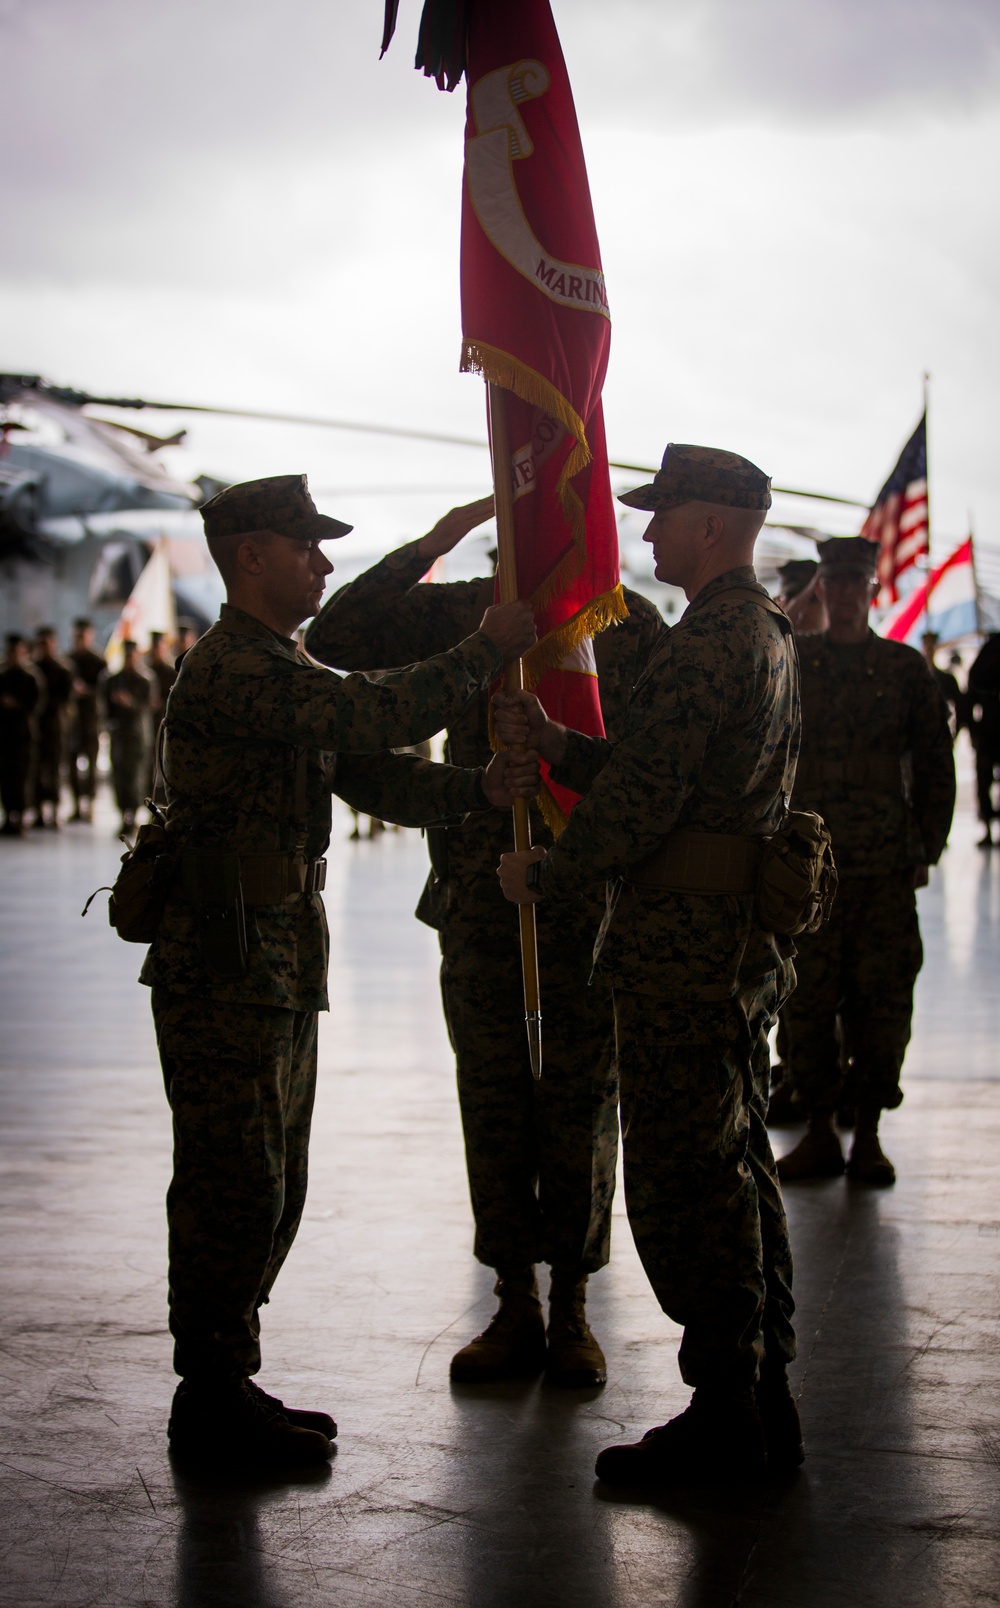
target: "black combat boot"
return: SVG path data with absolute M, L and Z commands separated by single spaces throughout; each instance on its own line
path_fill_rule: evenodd
M 248 1378 L 246 1385 L 249 1391 L 258 1396 L 270 1407 L 282 1413 L 292 1425 L 318 1432 L 331 1441 L 337 1438 L 337 1425 L 331 1416 L 325 1412 L 290 1408 L 278 1399 L 266 1393 L 252 1380 Z
M 483 1333 L 456 1352 L 451 1361 L 450 1375 L 452 1382 L 476 1384 L 512 1377 L 529 1377 L 541 1371 L 545 1364 L 546 1352 L 545 1329 L 534 1266 L 499 1268 L 494 1292 L 499 1298 L 498 1310 Z
M 755 1389 L 755 1399 L 763 1431 L 767 1455 L 768 1473 L 787 1473 L 801 1465 L 805 1458 L 800 1421 L 795 1400 L 792 1395 L 785 1367 L 779 1364 L 770 1366 L 765 1359 Z
M 663 1425 L 648 1431 L 638 1443 L 608 1447 L 599 1454 L 594 1468 L 598 1478 L 613 1485 L 638 1486 L 739 1483 L 760 1478 L 767 1464 L 763 1430 L 752 1391 L 731 1397 L 699 1386 L 685 1412 Z
M 891 1161 L 884 1153 L 879 1142 L 878 1129 L 881 1110 L 877 1107 L 859 1107 L 855 1135 L 846 1169 L 848 1176 L 862 1182 L 883 1187 L 892 1185 L 896 1179 L 895 1169 Z
M 329 1436 L 315 1428 L 292 1422 L 277 1399 L 268 1396 L 247 1379 L 208 1381 L 182 1380 L 175 1393 L 167 1432 L 173 1453 L 209 1466 L 243 1463 L 258 1467 L 287 1467 L 317 1465 L 329 1458 L 332 1448 Z
M 807 1132 L 795 1147 L 776 1161 L 777 1176 L 782 1183 L 794 1182 L 815 1178 L 841 1175 L 846 1168 L 839 1137 L 834 1124 L 833 1108 L 818 1108 L 809 1115 Z
M 547 1332 L 546 1378 L 550 1383 L 566 1388 L 591 1388 L 605 1385 L 607 1377 L 606 1362 L 600 1346 L 590 1330 L 585 1314 L 586 1276 L 554 1268 L 552 1272 L 549 1300 L 549 1322 Z

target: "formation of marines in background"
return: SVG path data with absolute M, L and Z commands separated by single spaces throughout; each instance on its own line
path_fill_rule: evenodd
M 110 676 L 83 619 L 65 661 L 48 629 L 34 646 L 11 637 L 0 683 L 0 780 L 8 834 L 57 824 L 61 779 L 68 762 L 77 821 L 92 818 L 101 724 L 108 723 L 116 800 L 127 827 L 153 786 L 155 733 L 160 724 L 171 872 L 164 913 L 145 964 L 176 1142 L 169 1202 L 171 1327 L 179 1376 L 169 1432 L 175 1452 L 291 1463 L 323 1460 L 337 1429 L 327 1412 L 290 1409 L 258 1388 L 260 1317 L 302 1215 L 316 1060 L 316 1012 L 328 1008 L 323 884 L 332 792 L 365 814 L 427 829 L 431 868 L 416 914 L 439 932 L 443 1007 L 456 1061 L 478 1259 L 496 1271 L 499 1308 L 486 1330 L 454 1353 L 450 1377 L 462 1385 L 539 1372 L 568 1389 L 603 1385 L 607 1361 L 586 1319 L 586 1279 L 608 1261 L 620 1098 L 628 1211 L 639 1253 L 661 1307 L 685 1328 L 678 1363 L 694 1393 L 687 1411 L 634 1444 L 601 1453 L 598 1477 L 621 1484 L 743 1477 L 797 1465 L 805 1454 L 786 1370 L 795 1353 L 791 1257 L 779 1182 L 846 1171 L 867 1184 L 890 1184 L 896 1175 L 878 1140 L 881 1111 L 895 1109 L 921 951 L 914 893 L 946 844 L 954 801 L 953 735 L 965 724 L 976 746 L 983 847 L 990 846 L 1000 742 L 1000 637 L 985 643 L 963 693 L 933 657 L 876 637 L 868 625 L 876 549 L 858 538 L 825 541 L 816 560 L 786 564 L 778 603 L 755 580 L 752 546 L 770 503 L 769 478 L 746 459 L 710 448 L 669 446 L 656 480 L 621 500 L 649 511 L 657 578 L 684 587 L 690 606 L 672 631 L 646 599 L 626 592 L 630 618 L 594 643 L 607 737 L 594 740 L 553 725 L 531 695 L 509 698 L 489 697 L 504 658 L 520 655 L 534 638 L 527 604 L 492 610 L 493 580 L 420 585 L 430 567 L 491 513 L 491 498 L 455 511 L 319 605 L 331 565 L 318 544 L 350 528 L 316 513 L 302 475 L 231 486 L 202 509 L 210 548 L 228 589 L 221 619 L 188 655 L 125 643 L 123 668 Z M 781 827 L 789 804 L 827 820 L 842 881 L 829 923 L 792 941 L 760 923 L 756 891 L 762 848 Z M 547 1058 L 541 1083 L 532 1081 L 523 1029 L 519 955 L 506 900 L 536 903 Z M 535 794 L 538 753 L 581 799 L 558 842 L 535 810 L 531 853 L 510 854 L 509 800 Z M 776 1166 L 768 1139 L 769 1032 L 779 1014 L 782 1064 L 770 1121 L 806 1118 L 806 1135 Z M 446 765 L 392 750 L 419 744 L 446 726 Z M 538 1293 L 538 1265 L 551 1268 L 547 1322 Z M 836 1120 L 856 1131 L 846 1163 Z
M 98 781 L 98 764 L 102 733 L 108 732 L 111 780 L 123 830 L 132 831 L 141 805 L 153 792 L 156 737 L 182 655 L 197 635 L 192 621 L 181 620 L 169 649 L 165 633 L 152 631 L 149 651 L 144 655 L 130 638 L 122 642 L 123 665 L 113 674 L 95 644 L 93 622 L 82 617 L 74 621 L 71 643 L 65 654 L 60 654 L 55 628 L 45 625 L 38 627 L 31 642 L 16 632 L 7 636 L 5 662 L 0 672 L 0 801 L 5 815 L 0 833 L 20 837 L 27 828 L 58 830 L 61 798 L 67 785 L 74 803 L 69 822 L 91 822 Z

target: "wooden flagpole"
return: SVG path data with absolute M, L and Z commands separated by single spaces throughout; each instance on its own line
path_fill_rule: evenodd
M 514 497 L 510 470 L 511 454 L 505 391 L 489 382 L 487 387 L 498 542 L 498 576 L 501 603 L 518 599 L 517 567 L 514 540 Z M 534 904 L 518 905 L 519 914 L 526 1025 L 532 1074 L 536 1080 L 540 1078 L 542 1066 L 541 1020 L 535 911 Z M 513 806 L 514 845 L 519 852 L 531 848 L 529 807 L 527 799 L 517 798 Z M 520 658 L 505 662 L 505 689 L 509 694 L 523 688 L 523 667 Z

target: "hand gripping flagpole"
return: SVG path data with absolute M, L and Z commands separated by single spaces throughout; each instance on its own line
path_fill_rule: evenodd
M 505 391 L 490 382 L 487 387 L 498 541 L 498 576 L 501 603 L 518 599 L 517 569 L 514 536 L 514 501 L 510 468 L 511 456 Z M 535 909 L 531 903 L 518 906 L 525 1005 L 525 1017 L 532 1074 L 536 1080 L 540 1079 L 542 1066 L 541 1021 Z M 514 843 L 517 852 L 531 848 L 529 808 L 527 799 L 515 798 L 513 806 Z M 510 694 L 523 688 L 523 665 L 521 659 L 511 659 L 505 665 L 505 691 Z

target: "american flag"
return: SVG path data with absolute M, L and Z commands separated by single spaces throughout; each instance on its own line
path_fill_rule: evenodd
M 926 412 L 903 450 L 892 473 L 881 490 L 859 534 L 879 545 L 878 577 L 881 587 L 880 601 L 884 604 L 898 602 L 897 579 L 921 557 L 929 553 L 929 536 L 926 427 Z

